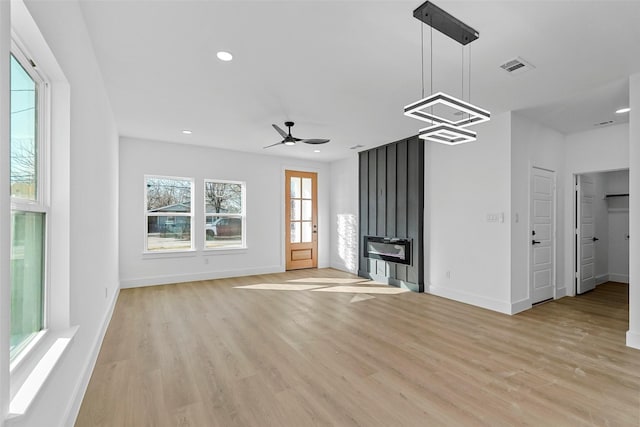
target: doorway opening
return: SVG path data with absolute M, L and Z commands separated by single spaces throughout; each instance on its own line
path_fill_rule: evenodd
M 574 278 L 575 294 L 579 295 L 594 290 L 598 285 L 610 282 L 629 283 L 629 169 L 621 170 L 587 173 L 575 175 L 574 218 Z

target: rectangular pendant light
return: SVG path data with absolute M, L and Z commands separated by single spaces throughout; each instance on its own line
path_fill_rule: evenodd
M 455 145 L 475 141 L 477 136 L 476 133 L 467 129 L 463 129 L 457 126 L 446 123 L 440 123 L 433 126 L 426 128 L 420 130 L 418 135 L 420 139 L 451 145 Z
M 404 107 L 404 115 L 433 124 L 444 123 L 456 126 L 461 128 L 480 123 L 490 120 L 490 112 L 466 102 L 441 92 L 438 92 Z M 468 116 L 464 118 L 456 121 L 446 119 L 425 111 L 426 109 L 438 105 L 445 105 Z

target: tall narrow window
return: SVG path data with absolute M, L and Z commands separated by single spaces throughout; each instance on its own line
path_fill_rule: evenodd
M 183 178 L 152 176 L 145 176 L 146 200 L 146 251 L 151 252 L 193 250 L 191 226 L 193 213 L 191 204 L 193 187 L 193 180 L 189 178 Z
M 11 121 L 10 148 L 10 157 L 11 231 L 11 314 L 10 357 L 13 359 L 39 331 L 45 327 L 46 254 L 47 230 L 46 226 L 48 203 L 45 192 L 46 186 L 44 146 L 45 147 L 43 126 L 45 114 L 43 110 L 44 82 L 35 70 L 33 64 L 15 46 L 12 50 L 10 85 L 11 89 L 10 106 Z
M 204 196 L 205 214 L 205 249 L 221 249 L 242 248 L 246 246 L 245 242 L 245 184 L 241 182 L 210 180 L 205 180 Z

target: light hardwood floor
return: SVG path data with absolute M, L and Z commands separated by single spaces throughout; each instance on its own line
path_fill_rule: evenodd
M 76 426 L 297 426 L 515 426 L 640 426 L 640 351 L 625 347 L 625 332 L 628 327 L 628 285 L 609 283 L 584 296 L 549 302 L 512 317 L 425 294 L 360 294 L 326 291 L 329 286 L 372 286 L 348 283 L 362 279 L 335 270 L 325 269 L 122 290 L 77 420 Z M 325 291 L 246 289 L 238 286 L 272 284 L 324 286 Z M 376 297 L 358 301 L 353 295 Z

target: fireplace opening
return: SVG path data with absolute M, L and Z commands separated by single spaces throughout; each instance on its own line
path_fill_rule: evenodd
M 392 238 L 388 237 L 370 236 L 364 236 L 364 257 L 371 258 L 403 264 L 411 265 L 411 239 Z

